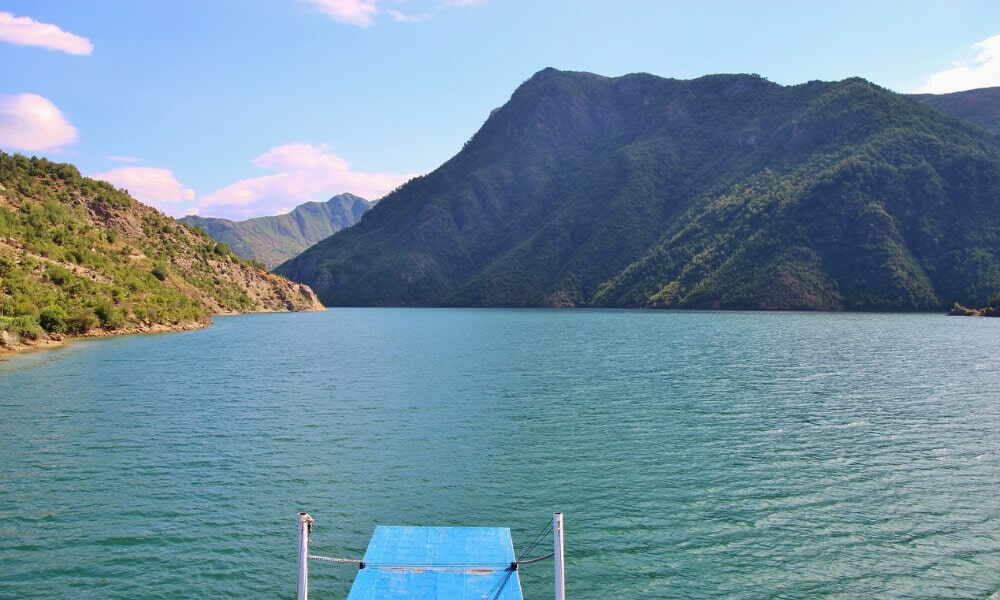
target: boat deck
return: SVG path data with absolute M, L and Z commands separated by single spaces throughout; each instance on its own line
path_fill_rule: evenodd
M 417 599 L 490 600 L 523 600 L 518 572 L 513 566 L 515 559 L 510 530 L 506 528 L 464 527 L 410 527 L 378 526 L 373 534 L 363 560 L 364 566 L 358 572 L 347 600 L 379 600 L 395 598 Z

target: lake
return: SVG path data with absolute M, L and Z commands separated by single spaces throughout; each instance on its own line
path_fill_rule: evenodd
M 295 598 L 298 511 L 314 516 L 313 554 L 360 559 L 377 524 L 510 526 L 519 557 L 541 535 L 535 556 L 551 550 L 551 512 L 565 512 L 567 590 L 569 598 L 998 598 L 1000 593 L 1000 319 L 914 315 L 562 310 L 358 309 L 223 318 L 207 330 L 91 341 L 0 361 L 0 598 Z M 357 567 L 312 562 L 310 597 L 345 599 Z M 522 584 L 528 599 L 552 598 L 552 562 L 522 566 Z

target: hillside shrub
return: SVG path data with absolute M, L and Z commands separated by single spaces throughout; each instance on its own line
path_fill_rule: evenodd
M 24 339 L 35 340 L 43 335 L 44 331 L 40 326 L 35 318 L 30 316 L 21 316 L 17 317 L 0 317 L 0 330 L 5 330 L 15 335 Z
M 168 271 L 167 266 L 163 263 L 156 263 L 152 269 L 152 273 L 154 277 L 161 281 L 165 281 L 168 275 Z
M 66 332 L 79 335 L 84 334 L 90 330 L 99 326 L 100 322 L 93 309 L 88 308 L 82 308 L 74 311 L 66 320 Z
M 17 264 L 16 257 L 5 253 L 0 253 L 0 277 L 3 277 L 13 272 Z
M 64 286 L 69 282 L 73 274 L 67 269 L 58 265 L 49 265 L 46 270 L 46 275 L 50 281 L 58 286 Z
M 1000 317 L 1000 293 L 989 301 L 986 307 L 983 312 L 983 316 Z
M 125 323 L 125 317 L 121 309 L 113 307 L 106 303 L 102 303 L 95 307 L 94 312 L 102 327 L 111 330 L 120 328 Z
M 42 329 L 50 333 L 64 333 L 67 329 L 67 322 L 68 316 L 65 310 L 61 306 L 53 305 L 49 305 L 42 309 L 38 318 L 38 322 Z

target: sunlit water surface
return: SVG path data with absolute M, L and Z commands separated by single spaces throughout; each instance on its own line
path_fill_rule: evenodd
M 906 315 L 494 310 L 332 309 L 322 313 L 220 318 L 206 331 L 85 342 L 0 362 L 0 598 L 294 598 L 298 510 L 308 510 L 316 520 L 312 552 L 359 559 L 376 524 L 509 526 L 519 554 L 550 523 L 552 511 L 565 512 L 568 594 L 573 599 L 640 598 L 998 598 L 1000 581 L 1000 320 Z M 314 562 L 311 566 L 311 598 L 345 598 L 357 567 Z M 527 599 L 552 598 L 551 561 L 524 566 L 520 572 Z M 547 537 L 534 555 L 551 548 Z

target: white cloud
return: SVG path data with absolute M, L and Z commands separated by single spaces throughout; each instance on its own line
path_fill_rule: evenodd
M 87 39 L 62 30 L 56 25 L 38 22 L 28 17 L 16 17 L 8 12 L 0 12 L 0 40 L 22 46 L 37 46 L 52 50 L 56 50 L 76 55 L 88 55 L 93 52 L 93 44 Z
M 289 144 L 276 147 L 253 160 L 254 166 L 277 172 L 273 174 L 236 182 L 196 201 L 199 214 L 240 220 L 257 216 L 278 214 L 307 201 L 324 201 L 336 194 L 349 192 L 371 200 L 378 199 L 411 178 L 411 174 L 402 175 L 353 172 L 346 161 L 329 151 L 326 145 Z
M 442 0 L 439 6 L 446 7 L 480 6 L 486 4 L 486 0 Z
M 46 98 L 33 94 L 20 94 L 16 95 L 0 95 L 0 147 L 8 147 L 26 151 L 56 150 L 77 140 L 77 130 L 69 124 L 56 106 Z
M 424 17 L 406 14 L 400 11 L 391 9 L 386 9 L 385 11 L 394 21 L 403 23 L 405 22 L 412 23 L 419 22 L 425 19 Z
M 378 10 L 375 0 L 300 0 L 311 4 L 321 12 L 335 20 L 342 23 L 364 27 L 371 25 L 374 21 L 374 17 Z
M 974 45 L 981 50 L 971 65 L 967 63 L 957 63 L 950 69 L 936 73 L 929 78 L 922 88 L 918 89 L 915 93 L 930 93 L 939 94 L 988 87 L 1000 86 L 1000 35 L 995 35 Z
M 143 203 L 154 207 L 171 216 L 180 216 L 191 214 L 190 205 L 195 198 L 194 191 L 183 186 L 170 170 L 151 167 L 119 167 L 103 173 L 92 175 L 93 178 L 107 181 L 120 188 L 126 189 L 130 195 Z
M 413 23 L 426 21 L 431 18 L 430 11 L 459 7 L 481 6 L 485 4 L 487 0 L 438 0 L 432 3 L 427 0 L 419 2 L 413 2 L 406 0 L 298 0 L 312 5 L 319 11 L 337 21 L 342 23 L 364 27 L 374 24 L 376 16 L 381 13 L 388 16 L 396 22 L 404 23 Z M 413 6 L 414 10 L 404 11 L 392 8 L 381 8 L 379 2 L 384 6 L 388 1 L 399 7 L 405 6 L 409 7 Z
M 143 161 L 137 157 L 127 156 L 123 156 L 117 155 L 107 157 L 109 161 L 124 163 L 139 163 Z

